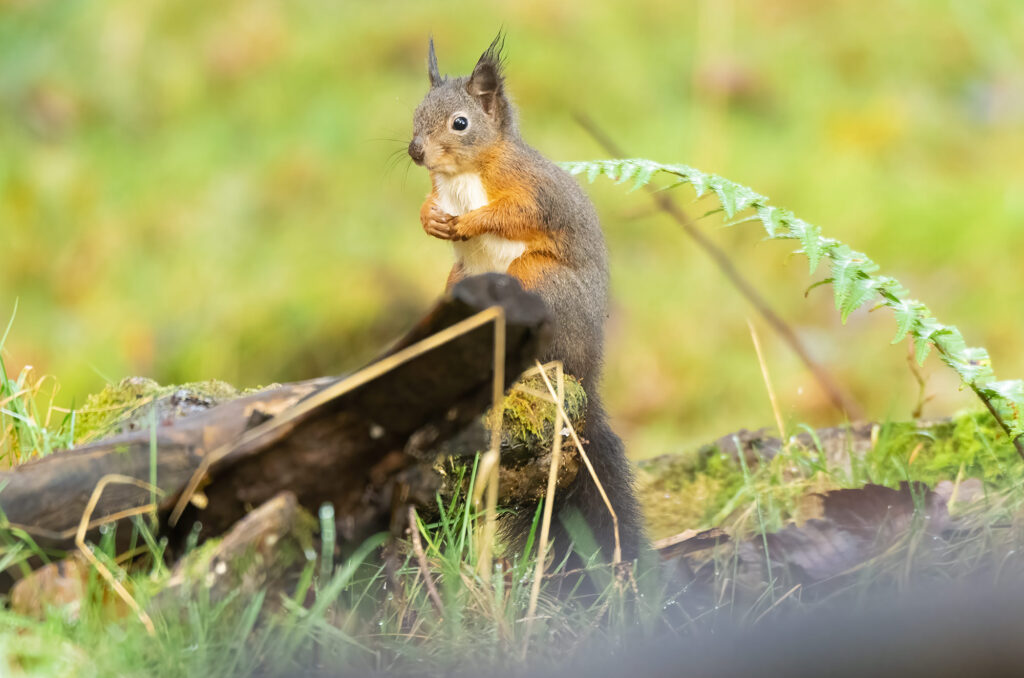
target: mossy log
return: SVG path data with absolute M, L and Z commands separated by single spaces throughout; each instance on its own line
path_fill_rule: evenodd
M 199 539 L 223 533 L 253 508 L 286 490 L 293 492 L 302 506 L 315 512 L 324 501 L 334 503 L 339 536 L 353 541 L 389 525 L 393 503 L 432 498 L 437 484 L 426 453 L 479 419 L 490 401 L 493 360 L 493 325 L 489 322 L 366 379 L 342 387 L 345 378 L 328 378 L 277 387 L 243 396 L 181 419 L 172 418 L 75 449 L 57 453 L 0 474 L 0 504 L 9 541 L 16 541 L 19 529 L 44 548 L 69 550 L 92 493 L 104 477 L 116 474 L 146 482 L 156 476 L 161 532 L 170 538 L 172 546 L 183 544 L 197 524 Z M 501 306 L 506 318 L 506 386 L 532 364 L 548 332 L 547 312 L 539 297 L 524 290 L 510 277 L 492 274 L 464 280 L 382 357 L 381 361 L 491 306 Z M 90 538 L 96 539 L 95 526 L 113 521 L 120 513 L 152 504 L 153 492 L 131 484 L 109 484 L 92 509 Z M 175 525 L 168 518 L 190 479 L 209 454 L 202 490 Z M 130 525 L 121 525 L 117 535 L 130 535 Z

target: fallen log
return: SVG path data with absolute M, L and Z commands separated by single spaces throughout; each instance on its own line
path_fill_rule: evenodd
M 463 280 L 379 360 L 353 375 L 285 385 L 242 397 L 180 420 L 164 422 L 153 430 L 139 430 L 52 455 L 0 474 L 0 531 L 9 545 L 20 540 L 19 530 L 44 549 L 71 550 L 79 524 L 88 512 L 89 539 L 95 540 L 99 525 L 118 522 L 119 541 L 129 538 L 131 516 L 159 507 L 159 531 L 179 546 L 192 534 L 200 540 L 225 532 L 248 511 L 285 490 L 293 492 L 301 505 L 314 513 L 324 501 L 334 503 L 340 537 L 355 540 L 388 525 L 393 503 L 414 499 L 418 491 L 432 498 L 435 479 L 429 469 L 427 452 L 477 419 L 490 403 L 494 345 L 493 322 L 478 324 L 445 342 L 425 346 L 419 343 L 495 305 L 503 310 L 506 325 L 505 362 L 506 388 L 533 361 L 547 335 L 547 312 L 539 297 L 522 289 L 512 278 L 493 274 Z M 111 481 L 97 498 L 92 495 L 103 479 L 114 475 L 146 484 L 155 479 L 155 489 Z M 193 494 L 191 484 L 201 469 L 201 494 Z M 171 516 L 183 495 L 186 509 L 172 521 Z

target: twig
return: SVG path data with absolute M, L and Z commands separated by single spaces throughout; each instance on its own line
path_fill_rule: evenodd
M 439 615 L 443 615 L 443 604 L 429 569 L 429 564 L 423 548 L 419 530 L 418 519 L 415 507 L 411 505 L 408 508 L 408 523 L 411 534 L 413 547 L 429 596 Z
M 693 221 L 668 194 L 648 184 L 646 188 L 659 208 L 674 219 L 683 229 L 714 262 L 729 281 L 755 308 L 762 317 L 787 344 L 811 372 L 834 406 L 853 420 L 865 418 L 860 405 L 850 397 L 826 369 L 816 362 L 794 331 L 771 307 L 750 282 L 745 279 L 722 249 L 717 246 L 698 229 Z M 593 139 L 615 157 L 628 157 L 586 114 L 576 113 L 574 118 Z
M 911 414 L 912 418 L 916 420 L 921 418 L 925 404 L 935 396 L 926 395 L 927 384 L 927 380 L 921 373 L 914 354 L 914 345 L 912 341 L 908 341 L 907 362 L 910 371 L 918 386 L 918 390 L 917 401 Z

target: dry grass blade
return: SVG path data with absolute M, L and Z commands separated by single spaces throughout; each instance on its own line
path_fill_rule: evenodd
M 537 365 L 541 377 L 551 397 L 555 399 L 558 414 L 562 419 L 571 436 L 576 447 L 590 474 L 601 497 L 607 508 L 612 519 L 615 544 L 613 554 L 613 565 L 617 566 L 621 561 L 621 547 L 618 517 L 596 472 L 576 432 L 563 408 L 563 404 L 558 398 L 558 394 L 538 360 Z
M 553 399 L 547 393 L 521 385 L 521 383 L 514 386 L 513 390 L 530 396 L 542 402 L 549 403 L 554 403 Z M 524 377 L 527 376 L 524 372 Z
M 777 400 L 768 369 L 763 353 L 757 332 L 752 322 L 748 318 L 747 322 L 757 358 L 759 363 L 763 379 L 768 395 L 777 426 L 780 438 L 785 448 L 787 446 L 783 418 Z
M 55 378 L 46 375 L 36 379 L 33 375 L 34 368 L 30 365 L 24 367 L 15 381 L 8 380 L 3 362 L 0 358 L 0 460 L 5 461 L 5 466 L 15 466 L 34 456 L 44 455 L 52 451 L 54 442 L 46 440 L 55 408 L 54 404 L 59 388 Z M 45 409 L 39 407 L 38 401 L 43 394 L 44 386 L 48 381 L 52 382 Z
M 0 524 L 0 528 L 20 530 L 35 537 L 41 537 L 55 539 L 62 539 L 75 536 L 80 528 L 76 527 L 61 531 L 49 530 L 32 525 L 21 524 L 3 520 Z M 144 515 L 158 509 L 157 504 L 150 503 L 136 507 L 115 512 L 89 522 L 86 527 L 87 531 L 105 524 L 109 524 L 137 515 Z M 152 487 L 147 484 L 144 489 Z
M 76 545 L 82 554 L 107 581 L 118 595 L 136 614 L 150 635 L 155 635 L 155 628 L 150 617 L 103 563 L 96 557 L 92 550 L 85 542 L 85 536 L 89 528 L 91 515 L 94 510 L 106 486 L 110 484 L 125 484 L 134 485 L 151 492 L 159 492 L 158 488 L 132 477 L 116 474 L 110 474 L 100 479 L 93 491 L 81 519 L 75 539 Z
M 537 557 L 534 578 L 532 583 L 526 621 L 526 628 L 522 652 L 524 659 L 528 651 L 531 630 L 539 598 L 541 583 L 544 573 L 547 547 L 549 538 L 562 444 L 562 429 L 563 425 L 561 405 L 564 401 L 564 370 L 560 360 L 553 363 L 556 373 L 557 396 L 553 432 L 552 452 L 542 518 L 541 529 L 537 549 Z
M 777 608 L 780 604 L 796 592 L 801 589 L 802 584 L 796 584 L 788 590 L 785 594 L 780 597 L 766 609 L 757 616 L 753 622 L 755 625 L 773 610 Z
M 283 424 L 303 416 L 321 405 L 371 381 L 407 362 L 479 327 L 504 316 L 502 307 L 494 306 L 484 310 L 416 343 L 382 359 L 327 387 L 302 401 L 287 411 L 249 430 L 236 440 L 215 449 L 205 456 L 182 493 L 170 515 L 169 524 L 175 526 L 212 465 L 237 447 L 253 441 L 268 432 Z
M 492 553 L 496 533 L 501 434 L 504 388 L 504 375 L 506 340 L 506 330 L 504 310 L 496 306 L 497 312 L 495 319 L 492 405 L 490 427 L 491 431 L 490 448 L 481 462 L 482 473 L 481 477 L 486 484 L 486 497 L 485 520 L 478 564 L 478 573 L 488 579 L 492 570 Z

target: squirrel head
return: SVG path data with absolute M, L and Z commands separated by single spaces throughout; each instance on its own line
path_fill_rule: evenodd
M 500 32 L 481 57 L 470 75 L 456 78 L 443 77 L 439 72 L 432 38 L 429 43 L 428 70 L 430 89 L 414 113 L 413 137 L 408 149 L 412 160 L 433 172 L 448 174 L 479 171 L 493 145 L 518 134 L 514 112 L 504 90 L 502 50 L 505 38 Z

